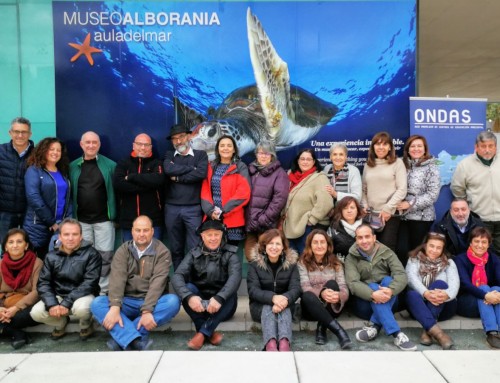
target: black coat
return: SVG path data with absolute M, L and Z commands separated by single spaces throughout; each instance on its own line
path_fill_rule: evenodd
M 334 247 L 334 254 L 342 256 L 345 258 L 348 255 L 350 247 L 355 243 L 355 238 L 348 234 L 340 221 L 337 223 L 333 223 L 331 227 L 331 235 Z

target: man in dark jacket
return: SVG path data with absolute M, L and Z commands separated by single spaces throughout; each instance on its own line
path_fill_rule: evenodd
M 172 127 L 170 134 L 167 138 L 171 140 L 174 149 L 166 152 L 163 164 L 167 181 L 165 189 L 165 221 L 169 245 L 172 255 L 174 270 L 178 267 L 184 257 L 185 253 L 195 247 L 199 241 L 199 237 L 196 232 L 202 221 L 202 213 L 200 197 L 202 181 L 207 177 L 208 157 L 204 151 L 192 149 L 190 145 L 190 131 L 188 127 L 180 124 Z
M 225 226 L 219 221 L 208 220 L 203 223 L 199 230 L 203 242 L 198 245 L 187 254 L 173 276 L 172 283 L 175 290 L 182 300 L 183 307 L 194 322 L 197 331 L 195 335 L 188 343 L 189 349 L 200 350 L 207 339 L 213 346 L 221 343 L 223 335 L 215 330 L 220 322 L 227 320 L 233 316 L 237 306 L 237 293 L 241 280 L 241 262 L 236 254 L 237 247 L 225 243 Z
M 162 199 L 164 183 L 164 174 L 162 165 L 162 161 L 154 157 L 152 151 L 152 142 L 149 135 L 142 133 L 135 137 L 133 144 L 133 150 L 130 156 L 124 159 L 118 163 L 115 169 L 113 183 L 115 191 L 118 194 L 119 218 L 123 242 L 132 240 L 132 225 L 134 220 L 141 215 L 146 215 L 153 221 L 154 231 L 154 237 L 162 240 L 164 222 L 163 211 L 163 203 Z
M 36 286 L 41 299 L 33 308 L 30 314 L 35 321 L 55 327 L 51 335 L 52 340 L 58 340 L 66 334 L 65 329 L 71 315 L 79 319 L 80 331 L 80 340 L 86 340 L 93 334 L 92 315 L 90 311 L 90 305 L 95 296 L 99 294 L 99 280 L 102 262 L 100 254 L 87 242 L 83 241 L 81 225 L 76 219 L 68 218 L 60 223 L 60 250 L 48 252 Z
M 34 147 L 34 143 L 30 140 L 31 134 L 31 124 L 29 120 L 23 117 L 17 117 L 11 123 L 9 133 L 11 137 L 11 141 L 0 145 L 0 243 L 9 229 L 22 226 L 27 205 L 26 200 L 24 181 L 24 177 L 26 169 L 26 161 Z
M 112 261 L 108 296 L 100 296 L 93 301 L 91 308 L 94 315 L 113 338 L 107 342 L 107 347 L 114 351 L 129 349 L 140 351 L 148 349 L 153 342 L 149 338 L 149 332 L 155 328 L 169 322 L 178 312 L 180 308 L 180 299 L 174 294 L 168 294 L 168 277 L 171 261 L 170 251 L 161 241 L 153 238 L 154 232 L 151 219 L 146 216 L 138 216 L 133 223 L 132 234 L 133 240 L 125 242 L 116 252 Z
M 434 224 L 433 230 L 446 236 L 446 249 L 453 257 L 466 251 L 469 246 L 469 233 L 476 227 L 484 227 L 484 224 L 477 214 L 471 211 L 467 201 L 462 198 L 455 198 L 451 203 L 450 208 L 440 221 Z

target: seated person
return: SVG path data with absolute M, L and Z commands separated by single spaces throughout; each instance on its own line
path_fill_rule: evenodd
M 96 318 L 111 335 L 112 339 L 107 342 L 108 347 L 115 352 L 126 349 L 139 350 L 146 350 L 153 344 L 149 337 L 149 332 L 155 328 L 169 322 L 178 312 L 180 308 L 180 299 L 174 294 L 168 294 L 168 277 L 170 266 L 172 262 L 170 252 L 162 242 L 154 237 L 153 221 L 148 216 L 139 216 L 132 223 L 132 240 L 124 243 L 118 248 L 112 260 L 108 296 L 101 296 L 95 299 L 91 306 L 92 312 Z
M 406 288 L 407 280 L 405 270 L 397 256 L 391 249 L 377 241 L 373 229 L 367 224 L 362 224 L 355 230 L 356 242 L 351 248 L 345 261 L 346 281 L 351 292 L 354 312 L 359 318 L 371 320 L 367 326 L 356 332 L 356 339 L 360 342 L 367 342 L 375 339 L 383 326 L 387 335 L 393 336 L 395 346 L 404 351 L 415 351 L 417 348 L 400 329 L 392 311 L 393 307 L 397 307 L 397 296 Z
M 450 208 L 440 221 L 434 224 L 432 230 L 444 234 L 446 237 L 446 249 L 450 254 L 452 258 L 466 251 L 469 245 L 469 237 L 471 230 L 477 227 L 484 227 L 484 224 L 476 213 L 472 212 L 469 207 L 468 203 L 465 199 L 459 198 L 455 198 L 451 203 Z
M 226 243 L 226 227 L 221 221 L 207 220 L 201 226 L 198 231 L 203 241 L 188 252 L 174 274 L 172 281 L 173 287 L 182 300 L 182 305 L 195 324 L 196 334 L 188 343 L 188 347 L 193 350 L 200 350 L 207 339 L 213 346 L 221 343 L 223 335 L 215 330 L 220 322 L 230 319 L 235 313 L 237 306 L 237 293 L 242 277 L 241 262 L 236 254 L 237 247 Z
M 430 346 L 435 339 L 444 350 L 449 350 L 453 345 L 452 339 L 440 327 L 437 322 L 449 319 L 455 314 L 457 305 L 456 297 L 459 289 L 459 278 L 455 263 L 449 258 L 445 248 L 445 234 L 430 232 L 426 236 L 422 245 L 409 252 L 409 258 L 406 268 L 409 290 L 406 295 L 407 309 L 422 326 L 423 330 L 420 340 L 421 345 Z
M 28 336 L 22 329 L 29 326 L 34 326 L 38 324 L 31 318 L 30 313 L 32 307 L 39 299 L 36 286 L 43 263 L 36 255 L 33 251 L 26 232 L 21 229 L 14 228 L 9 230 L 3 240 L 2 246 L 3 256 L 0 262 L 0 333 L 10 338 L 12 347 L 17 350 L 31 341 Z
M 290 351 L 290 343 L 292 339 L 292 314 L 290 309 L 299 297 L 301 292 L 298 270 L 296 266 L 298 257 L 297 253 L 289 248 L 288 241 L 282 232 L 277 229 L 270 229 L 259 236 L 258 244 L 252 250 L 249 255 L 251 261 L 248 271 L 247 282 L 250 305 L 250 312 L 253 320 L 262 324 L 262 332 L 266 351 Z
M 470 247 L 464 252 L 460 254 L 455 258 L 460 280 L 460 289 L 458 299 L 458 303 L 457 314 L 467 317 L 480 317 L 485 331 L 487 335 L 486 339 L 488 344 L 493 348 L 500 350 L 500 258 L 489 248 L 492 242 L 492 237 L 489 231 L 483 227 L 476 227 L 471 231 L 470 240 Z
M 100 293 L 99 282 L 102 261 L 100 253 L 92 247 L 90 243 L 83 240 L 81 224 L 76 220 L 71 218 L 65 218 L 59 226 L 60 234 L 59 239 L 61 243 L 59 249 L 51 251 L 46 255 L 37 285 L 37 289 L 41 299 L 31 310 L 31 316 L 35 321 L 56 327 L 51 334 L 51 339 L 58 340 L 66 335 L 65 329 L 69 321 L 70 314 L 79 319 L 80 331 L 80 340 L 86 340 L 93 334 L 92 317 L 90 310 L 90 305 L 96 295 Z

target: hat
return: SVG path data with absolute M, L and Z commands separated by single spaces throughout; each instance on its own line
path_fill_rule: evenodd
M 186 126 L 182 124 L 177 124 L 171 127 L 170 135 L 166 137 L 166 139 L 170 140 L 172 136 L 182 133 L 191 133 L 190 129 Z
M 198 234 L 200 234 L 205 231 L 210 229 L 217 230 L 221 231 L 225 233 L 226 231 L 226 227 L 221 221 L 217 220 L 207 220 L 197 229 Z

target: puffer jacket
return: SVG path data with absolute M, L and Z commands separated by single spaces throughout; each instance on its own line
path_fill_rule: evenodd
M 297 265 L 298 255 L 294 250 L 290 249 L 277 260 L 280 264 L 275 276 L 270 268 L 268 257 L 258 252 L 258 245 L 256 245 L 252 251 L 247 278 L 247 284 L 250 303 L 250 310 L 252 318 L 255 322 L 260 322 L 260 317 L 263 305 L 273 305 L 272 298 L 276 295 L 284 295 L 288 300 L 288 307 L 292 306 L 301 294 L 300 280 Z
M 203 245 L 199 244 L 185 255 L 183 260 L 176 270 L 172 279 L 172 284 L 176 292 L 183 301 L 187 300 L 195 294 L 185 285 L 188 283 L 192 283 L 199 289 L 202 299 L 209 299 L 213 297 L 220 303 L 222 303 L 231 296 L 237 293 L 242 277 L 242 268 L 241 263 L 236 253 L 238 247 L 227 244 L 222 244 L 220 250 L 204 254 Z
M 407 194 L 405 198 L 411 205 L 402 219 L 406 220 L 425 221 L 434 221 L 436 217 L 434 205 L 438 198 L 441 187 L 440 174 L 434 158 L 431 158 L 419 164 L 414 161 L 410 161 L 410 167 L 407 174 Z
M 43 247 L 48 243 L 53 233 L 48 230 L 56 222 L 56 218 L 58 206 L 57 189 L 56 181 L 48 171 L 31 165 L 27 170 L 25 176 L 26 199 L 28 204 L 23 226 L 29 236 L 30 240 L 35 247 Z M 70 217 L 72 213 L 72 206 L 70 202 L 70 184 L 68 178 L 64 177 L 68 187 L 66 195 L 63 218 Z
M 251 197 L 246 210 L 246 232 L 262 232 L 276 227 L 282 210 L 286 203 L 288 197 L 289 187 L 289 180 L 285 171 L 281 166 L 280 162 L 277 160 L 265 167 L 259 170 L 255 164 L 251 163 L 248 168 L 251 179 Z
M 75 251 L 69 255 L 61 250 L 53 251 L 49 252 L 45 257 L 44 264 L 40 273 L 37 285 L 38 292 L 47 309 L 59 304 L 67 308 L 71 308 L 75 300 L 90 294 L 97 296 L 100 290 L 99 285 L 99 281 L 101 270 L 101 256 L 97 250 L 95 250 L 89 242 L 82 241 L 81 246 Z M 59 303 L 56 296 L 60 296 L 64 299 Z
M 21 214 L 25 212 L 27 204 L 26 199 L 24 176 L 26 171 L 26 162 L 34 147 L 33 141 L 29 141 L 30 146 L 24 156 L 20 157 L 18 152 L 13 148 L 12 141 L 0 145 L 0 211 L 3 212 L 17 213 Z
M 340 259 L 344 259 L 347 255 L 351 246 L 355 243 L 355 238 L 347 233 L 341 221 L 333 222 L 330 228 L 329 233 L 332 239 L 334 247 L 334 252 Z

